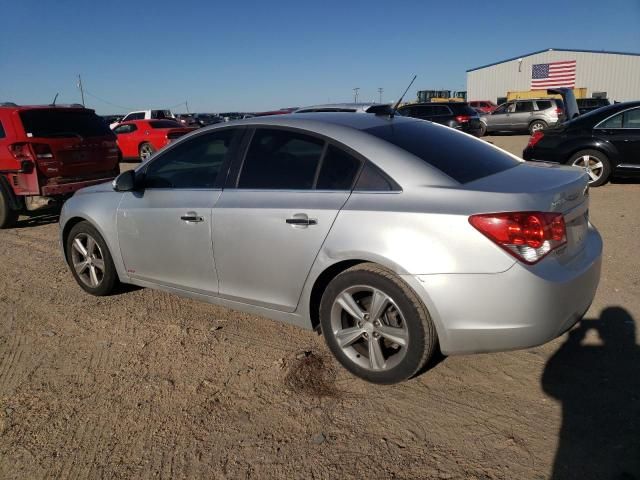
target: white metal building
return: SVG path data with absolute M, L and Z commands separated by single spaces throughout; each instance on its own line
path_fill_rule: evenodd
M 499 98 L 506 97 L 508 91 L 526 91 L 532 89 L 532 77 L 539 78 L 541 69 L 555 65 L 572 64 L 575 60 L 575 88 L 587 88 L 586 97 L 605 97 L 612 101 L 621 101 L 640 100 L 640 53 L 632 53 L 562 49 L 547 49 L 467 70 L 467 100 L 490 100 L 494 102 Z M 534 74 L 533 65 L 537 66 Z

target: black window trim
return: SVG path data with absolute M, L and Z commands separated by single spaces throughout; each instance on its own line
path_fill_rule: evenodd
M 0 139 L 6 138 L 6 130 L 5 130 L 2 122 L 0 119 Z
M 185 135 L 167 146 L 161 153 L 139 167 L 135 170 L 136 177 L 140 175 L 143 181 L 147 170 L 151 164 L 157 161 L 178 146 L 187 141 L 192 140 L 205 135 L 218 133 L 224 130 L 229 130 L 233 129 L 237 131 L 232 141 L 226 158 L 214 183 L 214 186 L 210 188 L 180 188 L 182 189 L 170 188 L 144 187 L 155 191 L 168 190 L 172 191 L 176 190 L 187 191 L 214 191 L 223 190 L 230 172 L 230 168 L 235 158 L 241 150 L 242 141 L 246 135 L 246 126 L 228 126 L 223 127 L 196 131 L 192 134 Z
M 224 189 L 233 190 L 263 192 L 308 192 L 325 193 L 348 192 L 377 193 L 398 193 L 402 191 L 401 187 L 384 171 L 364 156 L 350 147 L 322 134 L 301 128 L 277 125 L 269 125 L 262 124 L 247 126 L 247 132 L 239 149 L 235 164 L 231 166 Z M 314 180 L 313 189 L 271 189 L 237 188 L 251 140 L 258 129 L 283 130 L 309 136 L 321 140 L 325 143 Z M 336 147 L 360 161 L 359 167 L 349 188 L 341 190 L 321 190 L 315 188 L 329 145 Z M 385 178 L 391 186 L 393 190 L 368 191 L 359 191 L 355 188 L 366 163 L 372 164 Z

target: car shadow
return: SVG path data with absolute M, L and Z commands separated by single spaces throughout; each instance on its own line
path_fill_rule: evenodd
M 557 449 L 550 480 L 584 479 L 610 479 L 623 480 L 640 479 L 640 348 L 636 343 L 634 318 L 622 307 L 609 307 L 604 310 L 599 319 L 584 319 L 569 333 L 568 339 L 547 362 L 542 378 L 542 386 L 545 392 L 559 401 L 562 406 L 562 422 Z M 600 340 L 600 345 L 582 343 L 589 332 L 593 330 Z
M 59 221 L 60 208 L 55 208 L 34 212 L 29 212 L 22 216 L 20 218 L 13 228 L 19 229 L 22 228 L 28 228 L 56 223 Z

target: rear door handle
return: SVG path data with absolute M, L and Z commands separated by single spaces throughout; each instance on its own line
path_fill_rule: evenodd
M 195 212 L 187 212 L 186 214 L 180 217 L 184 222 L 189 223 L 199 223 L 204 221 L 204 218 L 200 216 Z
M 306 214 L 296 214 L 294 217 L 286 219 L 286 223 L 291 225 L 298 226 L 304 226 L 317 225 L 317 219 L 313 219 L 309 218 Z

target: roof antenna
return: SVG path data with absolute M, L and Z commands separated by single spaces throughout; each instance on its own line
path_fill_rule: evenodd
M 58 97 L 59 93 L 56 93 L 56 94 L 52 103 L 51 106 L 56 106 L 56 101 Z
M 407 92 L 410 88 L 414 82 L 417 77 L 415 74 L 412 80 L 402 95 L 395 104 L 392 108 L 390 113 L 388 117 L 393 118 L 399 106 Z

